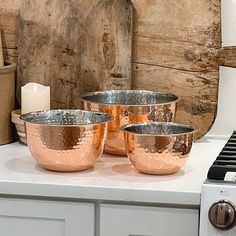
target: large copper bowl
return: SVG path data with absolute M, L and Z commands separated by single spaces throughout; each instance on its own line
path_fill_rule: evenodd
M 25 114 L 20 117 L 25 123 L 26 134 L 28 146 L 33 156 L 39 165 L 49 170 L 65 172 L 79 171 L 87 169 L 93 166 L 94 164 L 102 154 L 104 148 L 104 144 L 107 133 L 107 124 L 113 118 L 109 115 L 104 113 L 78 110 L 51 110 L 47 111 L 32 112 Z
M 192 146 L 193 136 L 195 131 L 193 127 L 186 125 L 179 124 L 167 122 L 151 122 L 147 123 L 130 124 L 122 127 L 121 128 L 124 132 L 126 149 L 128 157 L 134 167 L 141 172 L 149 174 L 169 174 L 176 173 L 186 162 Z
M 105 112 L 113 116 L 115 118 L 108 124 L 108 136 L 105 145 L 105 152 L 110 154 L 119 155 L 126 155 L 123 133 L 120 131 L 120 127 L 125 124 L 141 122 L 154 121 L 164 121 L 169 122 L 174 121 L 175 116 L 176 112 L 176 106 L 178 98 L 175 95 L 166 93 L 142 90 L 110 90 L 112 91 L 95 92 L 86 94 L 82 98 L 83 106 L 85 110 L 91 110 L 96 111 Z

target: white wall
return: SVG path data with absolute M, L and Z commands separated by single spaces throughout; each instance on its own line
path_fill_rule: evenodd
M 226 135 L 231 134 L 236 127 L 236 69 L 231 68 L 221 67 L 220 70 L 219 99 L 218 97 L 218 110 L 216 119 L 214 124 L 212 128 L 208 134 L 211 135 Z M 222 46 L 236 46 L 236 0 L 222 0 Z

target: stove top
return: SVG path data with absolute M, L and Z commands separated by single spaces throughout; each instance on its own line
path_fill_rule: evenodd
M 236 131 L 233 132 L 233 133 L 212 165 L 209 170 L 207 176 L 208 180 L 228 180 L 232 182 L 236 182 Z

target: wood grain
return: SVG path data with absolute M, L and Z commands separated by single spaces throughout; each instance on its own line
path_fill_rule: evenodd
M 21 6 L 21 18 L 19 44 L 21 49 L 20 52 L 18 70 L 18 90 L 25 83 L 34 81 L 51 86 L 52 98 L 52 108 L 78 108 L 80 104 L 79 100 L 80 94 L 88 91 L 92 91 L 104 89 L 128 89 L 131 85 L 131 47 L 132 25 L 132 5 L 127 0 L 92 0 L 88 1 L 80 0 L 53 0 L 49 1 L 25 0 Z
M 186 123 L 192 125 L 197 128 L 201 127 L 201 135 L 207 132 L 210 127 L 209 120 L 214 120 L 216 115 L 217 103 L 219 71 L 207 72 L 196 72 L 186 71 L 170 68 L 133 63 L 133 89 L 148 89 L 173 93 L 177 95 L 180 99 L 178 105 L 176 121 L 182 123 Z
M 21 0 L 1 0 L 1 3 L 0 8 L 6 10 L 10 11 L 15 10 L 19 10 L 20 8 L 20 3 L 23 1 Z
M 2 42 L 2 33 L 0 29 L 0 67 L 3 67 L 4 65 L 3 53 Z
M 220 65 L 228 67 L 236 67 L 236 47 L 230 46 L 232 47 L 224 47 L 219 50 L 219 61 Z
M 175 69 L 193 71 L 213 71 L 218 70 L 218 49 L 200 45 L 197 45 L 191 42 L 186 41 L 186 42 L 173 41 L 164 39 L 149 38 L 141 36 L 136 36 L 135 38 L 134 45 L 133 62 L 140 62 L 151 65 L 156 65 L 165 67 L 169 67 Z
M 174 93 L 180 97 L 180 101 L 176 121 L 193 125 L 198 128 L 197 138 L 203 136 L 210 128 L 216 116 L 219 73 L 219 65 L 236 67 L 236 47 L 221 48 L 220 11 L 220 0 L 181 0 L 177 1 L 167 0 L 132 0 L 134 10 L 133 31 L 132 39 L 132 7 L 130 1 L 122 0 L 71 0 L 67 1 L 57 0 L 46 1 L 26 0 L 1 0 L 1 8 L 10 9 L 19 9 L 22 2 L 21 11 L 22 16 L 21 27 L 20 49 L 24 49 L 21 53 L 18 76 L 18 92 L 20 86 L 29 81 L 36 81 L 51 85 L 53 92 L 52 103 L 53 107 L 78 107 L 78 96 L 83 92 L 102 89 L 125 89 L 130 88 L 131 68 L 130 64 L 131 56 L 131 39 L 132 41 L 132 87 L 136 89 L 146 89 L 166 91 Z M 17 46 L 15 34 L 9 33 L 5 35 L 7 46 L 3 49 L 6 57 L 12 60 L 17 60 Z
M 84 87 L 83 91 L 115 89 L 131 89 L 131 59 L 132 27 L 132 19 L 133 15 L 132 10 L 132 6 L 129 1 L 103 1 L 97 1 L 98 2 L 89 12 L 86 17 L 85 26 L 85 37 L 83 47 L 84 53 L 82 56 L 82 76 L 83 80 L 81 81 Z
M 2 38 L 3 50 L 4 60 L 12 61 L 16 62 L 17 61 L 18 53 L 18 46 L 19 26 L 19 10 L 5 9 L 0 8 L 0 28 L 2 32 Z
M 219 50 L 221 46 L 220 23 L 220 0 L 199 0 L 195 1 L 191 0 L 182 0 L 178 1 L 166 0 L 133 0 L 135 8 L 134 44 L 132 61 L 133 63 L 133 88 L 138 89 L 147 89 L 164 91 L 173 93 L 179 96 L 180 98 L 176 121 L 183 123 L 191 124 L 198 129 L 197 138 L 202 137 L 210 128 L 215 119 L 217 106 L 218 83 L 219 77 L 218 69 L 219 65 Z

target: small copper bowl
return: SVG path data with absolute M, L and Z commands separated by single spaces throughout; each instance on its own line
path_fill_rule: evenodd
M 164 121 L 169 122 L 174 121 L 175 116 L 176 112 L 176 106 L 178 97 L 172 94 L 151 91 L 141 90 L 113 90 L 109 91 L 104 91 L 89 93 L 82 97 L 83 107 L 86 110 L 91 110 L 96 111 L 105 112 L 113 116 L 115 118 L 108 124 L 108 136 L 105 145 L 105 152 L 110 154 L 119 155 L 126 155 L 123 133 L 120 131 L 120 127 L 125 124 L 141 122 L 154 121 Z
M 104 113 L 78 110 L 50 110 L 48 111 L 43 111 L 33 112 L 25 114 L 20 117 L 25 123 L 26 134 L 28 146 L 33 156 L 39 165 L 49 170 L 65 172 L 81 171 L 92 167 L 94 164 L 102 154 L 107 131 L 107 123 L 112 120 L 112 116 Z
M 192 147 L 193 135 L 195 131 L 193 127 L 186 125 L 178 124 L 169 122 L 151 122 L 147 123 L 130 124 L 122 127 L 121 126 L 121 130 L 124 131 L 125 143 L 128 157 L 135 168 L 141 172 L 148 174 L 172 174 L 177 172 L 186 162 L 188 158 L 189 153 Z

